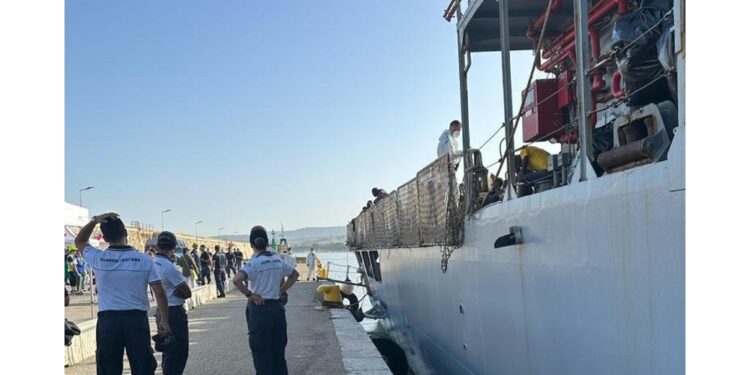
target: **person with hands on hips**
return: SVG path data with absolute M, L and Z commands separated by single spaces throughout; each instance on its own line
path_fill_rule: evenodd
M 246 310 L 246 319 L 248 327 L 249 343 L 257 375 L 288 375 L 287 365 L 285 359 L 285 349 L 287 342 L 287 329 L 284 304 L 286 292 L 292 287 L 299 277 L 298 272 L 289 264 L 283 261 L 268 245 L 268 236 L 266 230 L 261 226 L 256 226 L 251 229 L 250 238 L 253 255 L 238 272 L 233 281 L 237 289 L 249 298 Z

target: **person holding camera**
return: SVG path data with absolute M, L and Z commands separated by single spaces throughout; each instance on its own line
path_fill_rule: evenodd
M 176 236 L 172 232 L 164 231 L 157 236 L 157 253 L 154 260 L 156 270 L 162 280 L 162 284 L 167 295 L 169 320 L 173 339 L 168 349 L 162 352 L 162 370 L 164 375 L 182 375 L 188 358 L 189 346 L 188 318 L 184 305 L 185 300 L 191 298 L 192 294 L 185 278 L 172 261 L 177 244 Z M 161 314 L 157 311 L 157 324 Z

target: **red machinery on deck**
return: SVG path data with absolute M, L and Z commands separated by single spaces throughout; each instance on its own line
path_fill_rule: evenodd
M 535 94 L 526 96 L 523 119 L 523 142 L 545 141 L 554 138 L 571 144 L 577 141 L 575 134 L 564 134 L 561 128 L 572 120 L 568 117 L 569 109 L 575 106 L 576 102 L 573 85 L 573 77 L 575 77 L 575 28 L 571 26 L 547 46 L 544 46 L 542 56 L 546 61 L 539 60 L 538 69 L 556 75 L 555 79 L 536 80 L 529 91 Z M 628 11 L 628 0 L 600 0 L 589 9 L 589 33 L 592 61 L 599 61 L 601 54 L 601 25 L 596 25 L 609 16 L 621 15 Z M 592 103 L 595 108 L 599 101 L 597 95 L 608 85 L 603 75 L 607 72 L 603 70 L 593 73 L 591 88 Z M 543 14 L 532 23 L 527 33 L 528 37 L 539 43 L 538 36 L 544 20 Z M 618 98 L 624 95 L 619 82 L 610 82 L 613 96 Z M 562 0 L 554 0 L 551 6 L 551 12 L 556 12 L 561 8 Z M 618 75 L 609 81 L 620 80 Z
M 525 90 L 522 95 L 526 96 L 523 114 L 523 138 L 524 142 L 531 142 L 548 140 L 550 136 L 554 135 L 564 124 L 563 115 L 558 99 L 558 83 L 557 79 L 541 79 L 533 82 L 527 91 Z

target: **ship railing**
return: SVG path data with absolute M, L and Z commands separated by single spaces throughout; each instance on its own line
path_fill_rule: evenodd
M 437 159 L 421 170 L 417 176 L 399 187 L 369 209 L 362 212 L 347 225 L 347 242 L 350 248 L 361 249 L 376 249 L 400 247 L 442 246 L 458 246 L 462 243 L 463 215 L 459 203 L 460 198 L 455 173 L 449 154 Z
M 341 269 L 343 268 L 345 270 L 346 274 L 345 280 L 350 280 L 350 270 L 353 274 L 357 275 L 359 270 L 359 267 L 352 266 L 347 264 L 338 264 L 330 261 L 326 263 L 326 274 L 330 276 L 331 272 L 331 266 L 333 266 L 337 269 Z

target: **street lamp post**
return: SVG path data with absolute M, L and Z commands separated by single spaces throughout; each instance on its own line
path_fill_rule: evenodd
M 161 212 L 161 229 L 163 232 L 164 228 L 164 214 L 170 212 L 171 210 L 172 209 L 168 209 Z
M 82 200 L 82 192 L 85 191 L 92 189 L 94 189 L 94 186 L 89 186 L 85 188 L 79 190 L 79 206 L 83 207 Z
M 202 221 L 197 221 L 195 224 L 195 236 L 198 237 L 198 224 L 203 223 Z

